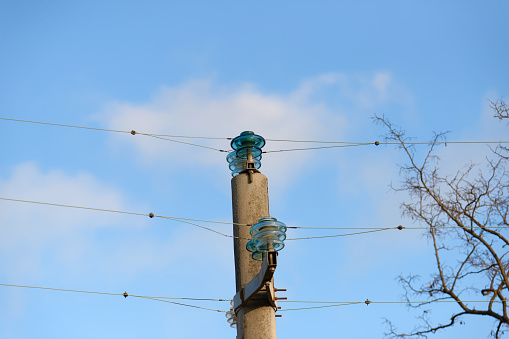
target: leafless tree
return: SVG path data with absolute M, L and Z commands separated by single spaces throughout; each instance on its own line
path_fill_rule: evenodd
M 495 101 L 490 101 L 490 107 L 494 110 L 495 114 L 494 116 L 500 119 L 509 118 L 509 106 L 502 100 L 499 100 Z
M 473 316 L 491 317 L 494 321 L 493 330 L 486 334 L 499 339 L 509 327 L 508 302 L 506 298 L 509 293 L 509 226 L 508 222 L 509 202 L 508 150 L 500 146 L 491 149 L 484 165 L 470 164 L 459 170 L 453 176 L 442 175 L 438 167 L 439 159 L 436 152 L 437 148 L 445 139 L 444 133 L 435 134 L 426 153 L 419 156 L 404 132 L 392 124 L 384 117 L 375 116 L 375 120 L 388 129 L 387 140 L 396 143 L 406 156 L 409 164 L 401 167 L 402 184 L 394 189 L 408 193 L 410 202 L 402 203 L 402 214 L 427 227 L 426 235 L 432 244 L 436 263 L 436 270 L 426 279 L 416 276 L 398 277 L 404 289 L 407 302 L 413 299 L 426 301 L 419 304 L 408 305 L 420 309 L 419 324 L 408 332 L 400 332 L 389 320 L 387 338 L 426 338 L 437 331 L 464 322 L 466 318 Z M 451 301 L 458 307 L 458 311 L 446 319 L 432 319 L 430 309 L 439 301 Z M 507 107 L 503 101 L 492 103 L 497 118 L 507 119 Z

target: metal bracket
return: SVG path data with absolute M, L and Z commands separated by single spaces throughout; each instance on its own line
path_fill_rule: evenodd
M 247 168 L 240 172 L 241 173 L 248 173 L 249 179 L 249 183 L 252 183 L 253 181 L 253 173 L 262 173 L 257 169 L 256 169 L 254 161 L 253 161 L 251 149 L 248 149 L 247 152 L 246 167 Z
M 253 173 L 261 173 L 259 170 L 254 167 L 254 164 L 255 163 L 249 163 L 248 161 L 247 165 L 248 165 L 246 169 L 245 169 L 238 173 L 247 173 L 249 177 L 248 176 L 249 183 L 252 183 L 253 181 Z M 251 167 L 248 166 L 252 164 L 253 166 Z
M 258 274 L 239 291 L 236 294 L 233 299 L 235 312 L 237 313 L 239 308 L 256 295 L 261 289 L 265 287 L 269 303 L 273 307 L 277 310 L 277 307 L 275 293 L 272 281 L 273 275 L 277 266 L 277 251 L 268 251 L 262 263 L 261 269 Z

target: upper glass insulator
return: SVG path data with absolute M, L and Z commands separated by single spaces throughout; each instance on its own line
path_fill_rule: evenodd
M 232 172 L 232 176 L 239 174 L 239 173 L 247 168 L 247 159 L 244 159 L 237 157 L 236 152 L 232 152 L 227 155 L 226 159 L 229 164 L 229 168 Z M 253 161 L 256 169 L 259 169 L 261 167 L 261 163 L 259 158 L 253 158 Z
M 261 149 L 265 144 L 265 139 L 251 131 L 245 131 L 231 141 L 231 145 L 234 150 L 228 154 L 226 158 L 233 176 L 235 176 L 247 168 L 247 161 L 251 159 L 254 163 L 254 167 L 258 170 L 261 166 L 262 151 Z
M 244 159 L 248 159 L 248 155 L 250 151 L 251 152 L 252 158 L 255 159 L 261 160 L 262 155 L 261 157 L 262 152 L 261 148 L 255 147 L 242 147 L 235 152 L 238 158 Z
M 256 147 L 261 149 L 265 144 L 265 139 L 251 131 L 245 131 L 231 141 L 231 147 L 235 150 L 239 150 L 240 148 L 247 147 Z

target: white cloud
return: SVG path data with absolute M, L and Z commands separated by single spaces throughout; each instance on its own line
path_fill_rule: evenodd
M 268 139 L 331 140 L 344 140 L 350 121 L 356 119 L 357 110 L 376 107 L 388 102 L 405 100 L 400 87 L 396 86 L 389 72 L 376 72 L 367 76 L 350 76 L 339 73 L 325 74 L 305 80 L 293 91 L 285 95 L 265 93 L 251 84 L 245 84 L 236 88 L 219 87 L 210 81 L 191 81 L 177 87 L 163 88 L 147 102 L 140 104 L 125 102 L 110 102 L 95 118 L 101 121 L 108 128 L 160 134 L 222 137 L 234 137 L 244 130 L 251 130 Z M 115 135 L 114 145 L 119 148 L 128 143 L 130 148 L 136 149 L 140 162 L 150 166 L 169 168 L 200 166 L 228 173 L 225 154 L 213 151 L 142 136 Z M 283 152 L 264 155 L 261 169 L 279 188 L 284 187 L 301 172 L 311 167 L 317 152 Z M 184 141 L 226 150 L 230 149 L 228 140 L 178 139 Z M 268 141 L 264 151 L 316 146 Z M 324 92 L 328 97 L 337 98 L 349 103 L 333 110 L 324 104 Z M 340 107 L 354 107 L 347 109 Z
M 46 259 L 45 254 L 52 253 L 59 262 L 76 263 L 74 259 L 81 257 L 86 249 L 89 238 L 97 228 L 117 226 L 126 220 L 125 216 L 103 212 L 99 212 L 8 201 L 1 201 L 0 225 L 0 253 L 11 259 L 3 272 L 18 277 L 40 275 Z M 10 176 L 6 178 L 0 178 L 0 189 L 3 197 L 17 199 L 55 203 L 68 205 L 85 206 L 125 211 L 126 205 L 121 192 L 99 181 L 89 174 L 81 173 L 72 175 L 59 171 L 41 171 L 34 163 L 26 163 L 14 167 Z
M 332 129 L 336 138 L 340 138 L 347 124 L 341 116 L 333 114 L 322 105 L 312 103 L 306 98 L 321 82 L 316 80 L 314 84 L 305 84 L 306 90 L 298 89 L 286 96 L 266 94 L 251 85 L 247 84 L 235 89 L 226 89 L 215 86 L 209 81 L 192 81 L 179 87 L 162 89 L 146 104 L 136 104 L 117 102 L 108 104 L 98 119 L 102 120 L 108 127 L 161 134 L 221 137 L 234 137 L 244 130 L 250 130 L 267 138 L 283 139 L 287 138 L 310 139 L 322 139 L 329 136 Z M 229 174 L 225 158 L 227 154 L 140 136 L 132 137 L 122 136 L 117 137 L 116 143 L 128 142 L 137 149 L 142 162 L 164 167 L 187 166 L 197 166 L 214 167 Z M 275 156 L 267 154 L 262 161 L 262 172 L 269 174 L 273 180 L 282 186 L 309 161 L 312 153 L 302 153 L 298 155 L 286 153 L 279 153 Z M 229 140 L 213 141 L 199 139 L 178 139 L 184 141 L 229 150 Z M 264 150 L 275 150 L 290 146 L 269 141 Z
M 197 229 L 193 226 L 163 219 L 154 219 L 103 212 L 8 201 L 2 200 L 0 204 L 0 257 L 4 263 L 2 274 L 7 281 L 16 282 L 47 278 L 54 266 L 65 272 L 61 277 L 76 275 L 81 276 L 91 275 L 92 278 L 117 279 L 119 275 L 130 278 L 141 272 L 152 272 L 167 270 L 169 266 L 183 262 L 205 262 L 210 266 L 220 266 L 224 268 L 228 265 L 229 247 L 224 245 L 232 241 L 215 234 L 212 243 L 210 233 Z M 146 208 L 134 206 L 123 197 L 123 192 L 85 173 L 70 174 L 60 171 L 43 171 L 35 163 L 24 163 L 13 168 L 9 176 L 0 178 L 1 197 L 124 211 L 144 212 Z M 191 254 L 187 251 L 190 240 L 196 248 Z M 207 256 L 209 250 L 216 254 L 214 258 Z M 223 260 L 216 260 L 219 254 Z M 226 234 L 230 228 L 225 228 Z

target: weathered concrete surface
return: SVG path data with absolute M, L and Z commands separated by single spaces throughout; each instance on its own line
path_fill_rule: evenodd
M 268 181 L 262 173 L 252 173 L 252 182 L 250 182 L 248 173 L 241 173 L 231 179 L 232 191 L 233 223 L 254 225 L 262 217 L 269 216 Z M 237 339 L 276 339 L 275 311 L 268 302 L 264 292 L 260 292 L 256 297 L 257 300 L 249 301 L 246 306 L 242 307 L 237 314 Z M 251 259 L 251 252 L 247 251 L 245 246 L 251 237 L 249 231 L 251 227 L 234 225 L 234 239 L 236 290 L 238 292 L 242 288 L 259 272 L 262 262 Z

